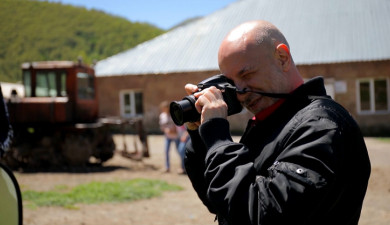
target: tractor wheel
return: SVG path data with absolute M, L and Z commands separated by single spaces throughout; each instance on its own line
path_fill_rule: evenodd
M 108 133 L 107 133 L 103 135 L 102 134 L 94 152 L 94 157 L 102 162 L 104 162 L 112 158 L 113 157 L 116 146 L 113 139 L 112 135 Z
M 65 138 L 63 145 L 62 143 L 62 154 L 64 158 L 68 165 L 73 166 L 85 166 L 89 161 L 89 159 L 92 153 L 92 145 L 88 138 L 84 137 L 80 135 L 70 135 Z

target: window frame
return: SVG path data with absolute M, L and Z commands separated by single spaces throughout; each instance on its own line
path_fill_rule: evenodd
M 78 71 L 76 74 L 77 86 L 77 98 L 81 100 L 94 100 L 96 97 L 96 92 L 94 84 L 95 80 L 95 77 L 91 74 L 87 72 Z
M 356 105 L 358 114 L 363 115 L 367 115 L 378 114 L 376 115 L 385 114 L 389 114 L 390 112 L 390 86 L 389 79 L 386 77 L 379 77 L 375 78 L 367 78 L 357 79 L 356 82 Z M 382 80 L 386 81 L 386 85 L 387 105 L 387 109 L 383 110 L 376 110 L 375 107 L 375 81 L 379 81 L 377 80 Z M 370 105 L 369 110 L 362 110 L 361 107 L 361 99 L 360 84 L 364 82 L 367 83 L 368 81 L 369 87 L 369 103 Z
M 67 75 L 65 70 L 37 70 L 35 74 L 34 96 L 35 97 L 67 97 L 66 83 Z M 23 79 L 25 90 L 30 89 L 25 93 L 26 97 L 32 97 L 32 79 L 31 72 L 27 70 L 23 72 Z
M 31 97 L 33 95 L 32 90 L 33 92 L 32 85 L 32 75 L 31 71 L 27 70 L 23 70 L 22 74 L 23 84 L 25 91 L 25 97 Z
M 144 102 L 143 104 L 144 93 L 139 89 L 130 89 L 126 90 L 122 90 L 119 92 L 120 106 L 120 113 L 121 117 L 128 118 L 141 117 L 143 116 L 143 112 Z M 142 96 L 141 103 L 142 112 L 137 112 L 137 108 L 136 97 L 135 97 L 137 93 L 141 93 Z M 130 96 L 130 106 L 129 104 L 130 113 L 126 113 L 126 110 L 127 108 L 125 104 L 125 94 L 129 94 Z

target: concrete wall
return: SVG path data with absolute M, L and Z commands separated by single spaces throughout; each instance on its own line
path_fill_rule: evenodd
M 183 73 L 138 75 L 98 77 L 97 81 L 98 89 L 98 96 L 100 104 L 99 109 L 101 116 L 120 116 L 119 97 L 120 90 L 127 90 L 136 89 L 143 90 L 144 104 L 144 123 L 148 132 L 154 133 L 159 131 L 158 124 L 159 106 L 160 102 L 165 100 L 169 101 L 180 100 L 185 96 L 184 85 L 188 83 L 196 84 L 201 81 L 215 74 L 220 73 L 217 71 L 208 71 L 204 72 L 195 72 Z M 390 135 L 390 113 L 372 114 L 359 114 L 356 106 L 357 96 L 356 89 L 357 83 L 356 79 L 367 78 L 390 78 L 390 60 L 385 61 L 367 62 L 312 65 L 300 65 L 298 68 L 304 78 L 308 79 L 317 76 L 324 76 L 326 84 L 330 85 L 335 91 L 335 100 L 344 106 L 352 115 L 357 121 L 366 135 Z M 229 118 L 231 125 L 231 130 L 235 133 L 241 133 L 245 128 L 247 119 L 251 117 L 250 113 L 244 112 Z
M 158 116 L 160 112 L 159 105 L 163 100 L 172 101 L 181 100 L 186 94 L 184 90 L 185 84 L 190 83 L 196 84 L 209 77 L 218 73 L 218 71 L 206 71 L 208 72 L 190 73 L 160 74 L 161 75 L 136 75 L 122 76 L 100 77 L 97 79 L 99 106 L 99 113 L 101 117 L 116 116 L 120 116 L 120 107 L 119 92 L 122 90 L 138 89 L 143 90 L 144 121 L 147 131 L 153 133 L 160 132 L 158 124 Z M 242 118 L 246 120 L 251 116 L 246 112 L 233 116 L 230 118 L 232 125 L 232 131 L 241 131 L 245 128 L 246 124 L 242 124 Z

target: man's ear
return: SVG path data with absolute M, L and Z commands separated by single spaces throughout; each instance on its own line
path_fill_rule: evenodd
M 290 69 L 291 63 L 291 58 L 290 51 L 287 45 L 285 44 L 278 44 L 276 48 L 276 54 L 281 65 L 283 69 L 283 71 L 287 71 Z

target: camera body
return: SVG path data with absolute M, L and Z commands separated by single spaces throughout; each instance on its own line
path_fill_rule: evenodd
M 226 103 L 228 107 L 228 115 L 232 115 L 241 112 L 242 106 L 238 100 L 236 94 L 236 88 L 231 80 L 227 79 L 224 75 L 220 74 L 219 75 L 215 75 L 202 81 L 198 85 L 198 92 L 213 86 L 223 91 L 222 92 L 223 98 Z M 199 121 L 200 115 L 197 111 L 195 106 L 196 99 L 193 94 L 185 97 L 180 101 L 175 101 L 170 103 L 170 113 L 173 120 L 176 125 L 182 125 L 186 122 L 194 122 Z

